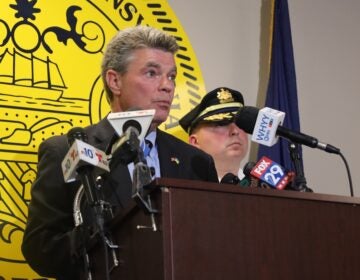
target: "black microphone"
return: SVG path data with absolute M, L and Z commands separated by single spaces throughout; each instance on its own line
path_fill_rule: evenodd
M 137 120 L 131 119 L 125 122 L 122 127 L 123 133 L 119 138 L 118 135 L 114 135 L 112 140 L 110 142 L 108 152 L 110 149 L 110 167 L 111 169 L 119 163 L 119 162 L 126 165 L 130 163 L 135 161 L 138 157 L 140 144 L 139 137 L 141 133 L 141 125 Z
M 141 125 L 138 121 L 134 119 L 129 119 L 131 120 L 128 120 L 124 123 L 123 128 L 124 136 L 126 140 L 125 142 L 127 146 L 129 151 L 139 157 L 139 151 L 140 153 L 140 160 L 144 160 L 143 155 L 140 151 L 142 151 L 140 147 L 140 143 L 139 136 L 141 133 Z
M 232 184 L 236 185 L 240 183 L 240 181 L 239 177 L 234 174 L 230 172 L 228 173 L 226 173 L 222 178 L 220 182 L 221 183 Z
M 229 172 L 224 175 L 220 181 L 220 183 L 223 183 L 237 185 L 243 187 L 247 187 L 251 186 L 251 182 L 250 177 L 246 176 L 245 177 L 241 179 L 233 173 Z
M 83 185 L 86 198 L 90 206 L 93 206 L 99 202 L 96 185 L 96 181 L 93 174 L 94 166 L 87 163 L 83 162 L 76 167 L 76 171 L 81 180 Z M 87 135 L 84 129 L 79 127 L 71 128 L 67 134 L 67 139 L 69 147 L 71 148 L 76 139 L 80 140 L 87 143 L 88 139 Z
M 134 119 L 130 119 L 125 122 L 123 126 L 123 132 L 126 133 L 130 133 L 132 132 L 138 135 L 140 135 L 142 130 L 141 128 L 141 124 L 136 120 Z
M 312 148 L 317 148 L 323 150 L 327 152 L 336 154 L 340 154 L 340 149 L 333 146 L 329 144 L 323 143 L 319 141 L 314 137 L 305 134 L 300 132 L 297 132 L 279 125 L 279 122 L 270 122 L 275 117 L 270 115 L 268 116 L 260 110 L 258 108 L 249 106 L 243 106 L 238 112 L 235 117 L 235 124 L 244 131 L 249 134 L 256 134 L 257 136 L 251 139 L 256 142 L 256 137 L 262 138 L 263 136 L 268 138 L 271 132 L 275 130 L 276 135 L 283 137 L 295 143 L 302 144 Z M 256 126 L 257 122 L 261 122 L 261 126 Z M 261 113 L 259 115 L 259 110 Z M 254 132 L 255 127 L 256 131 Z M 269 122 L 265 121 L 269 120 Z
M 88 138 L 86 133 L 84 129 L 80 127 L 74 127 L 70 129 L 67 134 L 67 141 L 69 148 L 73 144 L 76 139 L 80 140 L 87 143 L 88 142 Z

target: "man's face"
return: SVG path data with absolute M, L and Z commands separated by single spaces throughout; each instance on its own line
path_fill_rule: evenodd
M 112 105 L 113 111 L 125 111 L 131 108 L 148 109 L 155 109 L 156 112 L 152 123 L 156 126 L 165 121 L 168 117 L 171 105 L 174 95 L 175 85 L 176 67 L 173 53 L 163 51 L 158 49 L 153 49 L 145 48 L 134 51 L 126 72 L 122 74 L 117 73 L 113 73 L 116 77 L 115 87 L 111 87 L 114 95 L 114 100 Z
M 190 144 L 194 145 L 204 151 L 213 156 L 215 162 L 220 161 L 227 161 L 230 159 L 237 160 L 241 161 L 245 156 L 247 152 L 248 148 L 248 138 L 247 134 L 233 123 L 225 125 L 219 125 L 215 123 L 204 123 L 199 125 L 190 136 L 189 140 Z

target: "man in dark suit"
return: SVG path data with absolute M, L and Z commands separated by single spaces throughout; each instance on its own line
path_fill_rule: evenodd
M 176 68 L 174 55 L 179 48 L 174 38 L 159 30 L 150 27 L 138 26 L 118 32 L 107 46 L 102 63 L 102 76 L 107 96 L 112 112 L 126 111 L 135 107 L 141 109 L 155 109 L 155 114 L 146 138 L 151 142 L 152 147 L 150 154 L 156 176 L 210 181 L 217 182 L 217 176 L 213 159 L 207 154 L 198 149 L 187 144 L 168 134 L 157 129 L 159 125 L 167 119 L 174 94 L 175 86 Z M 87 231 L 85 227 L 74 227 L 73 206 L 75 197 L 81 183 L 77 181 L 70 183 L 65 183 L 62 175 L 61 162 L 69 148 L 67 142 L 66 136 L 56 136 L 47 140 L 40 145 L 38 154 L 39 158 L 37 177 L 32 188 L 32 199 L 29 206 L 28 223 L 25 232 L 22 247 L 23 254 L 30 265 L 40 275 L 62 279 L 79 279 L 83 264 L 81 253 L 86 242 Z M 125 208 L 131 199 L 132 177 L 131 166 L 119 164 L 112 170 L 103 187 L 105 199 L 116 209 Z M 106 118 L 97 124 L 85 128 L 89 144 L 105 151 L 114 134 L 114 130 Z

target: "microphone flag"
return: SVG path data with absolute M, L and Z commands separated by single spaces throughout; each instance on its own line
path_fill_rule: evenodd
M 257 162 L 255 166 L 251 169 L 250 174 L 254 177 L 265 183 L 271 187 L 277 189 L 281 190 L 285 188 L 289 183 L 292 179 L 293 175 L 292 172 L 289 172 L 284 168 L 280 165 L 269 158 L 264 156 Z
M 254 129 L 252 135 L 252 141 L 267 146 L 272 146 L 276 144 L 278 140 L 278 136 L 276 135 L 279 125 L 281 125 L 285 117 L 285 113 L 275 110 L 271 108 L 266 107 L 260 110 L 259 110 L 257 118 Z
M 142 142 L 146 135 L 151 124 L 151 122 L 155 114 L 155 109 L 149 109 L 147 110 L 132 110 L 122 112 L 110 113 L 107 118 L 113 127 L 116 132 L 118 136 L 122 136 L 126 129 L 124 131 L 124 126 L 130 122 L 128 121 L 136 121 L 140 126 L 139 136 L 138 137 L 140 142 Z
M 83 165 L 89 165 L 95 168 L 105 172 L 110 172 L 109 168 L 109 164 L 107 159 L 107 155 L 102 151 L 78 139 L 75 139 L 68 152 L 64 158 L 61 165 L 65 183 L 73 181 L 77 179 L 77 168 Z

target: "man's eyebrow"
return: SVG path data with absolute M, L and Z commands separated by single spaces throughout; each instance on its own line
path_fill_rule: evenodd
M 152 61 L 148 62 L 147 62 L 145 66 L 148 67 L 153 67 L 160 68 L 160 64 L 156 62 Z
M 150 61 L 146 63 L 145 67 L 148 67 L 161 68 L 161 65 L 159 63 L 152 61 Z M 168 72 L 177 72 L 177 67 L 176 65 Z

